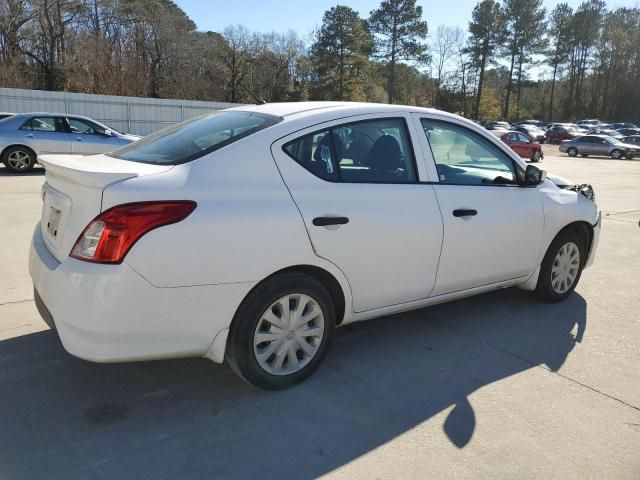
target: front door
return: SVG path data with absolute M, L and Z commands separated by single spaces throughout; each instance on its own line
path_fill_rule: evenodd
M 366 115 L 355 120 L 333 122 L 299 132 L 273 144 L 271 152 L 301 214 L 316 254 L 337 265 L 348 279 L 352 292 L 354 311 L 359 312 L 426 298 L 434 287 L 442 239 L 442 221 L 433 186 L 419 183 L 419 169 L 424 172 L 424 162 L 416 162 L 412 142 L 411 118 L 400 115 L 386 117 Z
M 424 135 L 423 148 L 427 162 L 431 162 L 437 173 L 438 182 L 434 184 L 444 223 L 444 237 L 436 284 L 432 295 L 445 294 L 523 277 L 535 271 L 541 249 L 544 220 L 542 203 L 537 188 L 518 187 L 516 180 L 516 164 L 502 148 L 471 129 L 436 117 L 417 115 L 416 120 Z
M 68 117 L 67 120 L 69 125 L 72 150 L 73 153 L 86 155 L 103 153 L 117 149 L 121 146 L 117 138 L 112 136 L 105 135 L 105 130 L 96 124 L 83 119 Z

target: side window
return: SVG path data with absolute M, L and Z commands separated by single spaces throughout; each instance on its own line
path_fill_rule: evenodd
M 440 183 L 462 185 L 483 185 L 516 184 L 515 167 L 513 161 L 507 155 L 489 141 L 478 134 L 461 126 L 446 122 L 426 119 L 422 119 L 421 123 L 430 145 L 436 165 Z
M 27 121 L 20 129 L 26 130 L 44 132 L 56 132 L 56 119 L 52 117 L 34 117 Z
M 77 134 L 89 134 L 93 135 L 104 134 L 104 130 L 97 125 L 80 119 L 74 118 L 67 118 L 72 133 Z
M 527 135 L 520 133 L 518 135 L 518 140 L 521 142 L 525 143 L 529 143 L 530 142 L 530 138 Z
M 508 139 L 511 141 L 518 141 L 518 137 L 516 133 L 509 133 L 508 135 Z
M 417 181 L 414 158 L 409 137 L 404 119 L 394 118 L 387 118 L 349 123 L 304 136 L 288 143 L 283 147 L 285 152 L 310 172 L 324 180 L 351 183 L 405 183 Z

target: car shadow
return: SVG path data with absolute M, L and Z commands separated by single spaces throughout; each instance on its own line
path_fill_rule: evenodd
M 460 449 L 471 443 L 478 418 L 468 397 L 480 388 L 537 366 L 557 370 L 584 335 L 586 324 L 586 302 L 575 293 L 564 302 L 552 305 L 538 302 L 525 292 L 508 289 L 456 302 L 339 328 L 324 365 L 304 384 L 282 392 L 263 392 L 243 383 L 225 366 L 216 366 L 203 359 L 103 365 L 89 363 L 74 358 L 64 352 L 55 333 L 46 331 L 0 341 L 0 462 L 3 479 L 189 478 L 314 478 L 331 471 L 380 446 L 452 406 L 441 434 Z
M 5 167 L 3 163 L 0 162 L 0 177 L 5 176 L 14 176 L 18 177 L 25 176 L 25 177 L 30 176 L 41 176 L 45 174 L 45 169 L 38 165 L 34 166 L 33 170 L 28 172 L 20 173 L 15 173 L 10 171 Z

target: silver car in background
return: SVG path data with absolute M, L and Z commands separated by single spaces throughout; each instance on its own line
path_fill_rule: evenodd
M 71 154 L 88 155 L 109 152 L 137 140 L 142 137 L 120 133 L 94 120 L 82 116 L 51 113 L 27 113 L 13 115 L 0 121 L 0 159 L 5 165 L 8 170 L 14 173 L 21 173 L 30 171 L 37 162 L 37 156 L 43 154 Z
M 571 158 L 579 155 L 586 157 L 590 155 L 608 156 L 614 159 L 619 159 L 625 157 L 630 160 L 635 156 L 640 156 L 640 146 L 632 144 L 628 144 L 606 135 L 585 135 L 569 140 L 565 140 L 560 144 L 559 151 L 567 153 Z

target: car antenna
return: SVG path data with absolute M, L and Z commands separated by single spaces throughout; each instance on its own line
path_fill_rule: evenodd
M 238 85 L 239 85 L 255 100 L 257 104 L 266 104 L 267 102 L 263 99 L 258 97 L 248 88 L 240 81 L 237 81 Z

